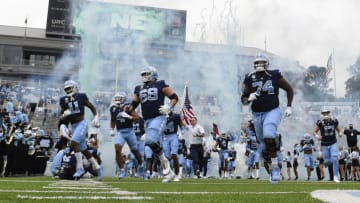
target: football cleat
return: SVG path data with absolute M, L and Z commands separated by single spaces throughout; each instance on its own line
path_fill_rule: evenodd
M 171 179 L 173 179 L 175 175 L 171 169 L 168 174 L 164 175 L 164 177 L 162 181 L 162 183 L 167 183 L 171 181 Z
M 279 180 L 280 182 L 281 177 L 280 172 L 280 168 L 278 167 L 273 167 L 271 171 L 271 183 L 273 184 L 277 184 L 278 182 Z
M 121 179 L 125 178 L 126 175 L 125 170 L 126 169 L 120 169 L 120 172 L 118 178 Z
M 85 172 L 84 168 L 78 168 L 74 174 L 73 176 L 76 180 L 80 179 L 81 176 L 85 174 Z
M 97 176 L 97 180 L 101 181 L 103 177 L 103 168 L 101 165 L 100 168 L 96 169 Z
M 139 176 L 140 177 L 144 175 L 144 167 L 143 166 L 139 166 L 137 170 L 137 176 Z
M 150 172 L 146 172 L 144 175 L 144 180 L 149 180 L 151 176 Z
M 179 182 L 181 178 L 180 177 L 179 175 L 175 175 L 174 179 L 172 180 L 175 182 Z

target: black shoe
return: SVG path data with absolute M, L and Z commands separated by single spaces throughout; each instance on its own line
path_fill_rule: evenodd
M 200 177 L 200 170 L 196 170 L 195 176 L 196 175 L 199 179 Z
M 296 176 L 294 180 L 298 180 L 298 176 Z

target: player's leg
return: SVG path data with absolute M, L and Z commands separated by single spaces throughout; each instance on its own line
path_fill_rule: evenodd
M 279 164 L 277 156 L 277 153 L 280 149 L 278 145 L 279 145 L 279 141 L 277 137 L 277 127 L 280 122 L 282 115 L 280 108 L 275 108 L 265 114 L 265 118 L 263 124 L 263 137 L 265 145 L 265 151 L 269 154 L 271 161 L 272 165 L 271 174 L 272 183 L 276 183 L 281 179 Z
M 84 120 L 72 125 L 72 135 L 70 143 L 70 147 L 73 152 L 74 150 L 74 154 L 76 159 L 76 171 L 73 176 L 76 179 L 80 178 L 85 172 L 84 167 L 83 169 L 82 151 L 86 150 L 87 148 L 86 139 L 86 135 L 88 128 L 88 126 L 85 120 Z

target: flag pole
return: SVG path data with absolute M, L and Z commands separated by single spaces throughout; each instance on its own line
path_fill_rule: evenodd
M 184 106 L 185 99 L 185 95 L 187 86 L 187 82 L 186 80 L 185 84 L 182 97 L 180 110 L 181 112 L 181 110 Z
M 332 54 L 332 61 L 333 69 L 334 83 L 334 93 L 335 99 L 337 95 L 336 92 L 336 77 L 335 70 L 336 72 L 335 65 L 334 49 L 333 47 Z

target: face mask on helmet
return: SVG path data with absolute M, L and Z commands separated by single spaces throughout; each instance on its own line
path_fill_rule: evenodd
M 73 96 L 77 91 L 77 83 L 71 80 L 69 80 L 65 82 L 64 85 L 64 90 L 67 96 Z
M 148 66 L 144 68 L 141 73 L 141 78 L 143 82 L 153 81 L 157 80 L 158 74 L 157 75 L 157 71 L 154 67 L 150 66 Z
M 113 97 L 113 102 L 114 104 L 119 106 L 125 103 L 126 101 L 126 94 L 122 92 L 118 93 Z
M 261 53 L 259 54 L 255 57 L 255 58 L 253 62 L 254 64 L 254 68 L 256 72 L 259 72 L 267 70 L 269 64 L 269 60 L 268 60 L 267 56 Z
M 311 139 L 311 135 L 307 133 L 303 135 L 304 139 L 306 140 L 310 140 Z
M 331 114 L 329 110 L 323 110 L 321 113 L 321 114 L 324 120 L 325 119 L 327 120 L 331 118 Z

